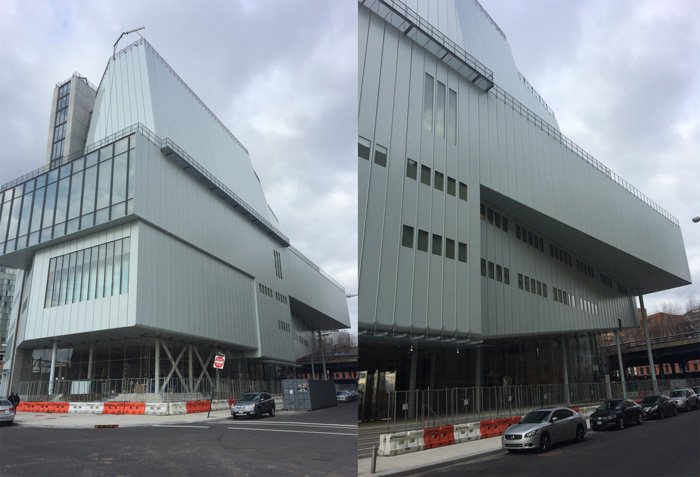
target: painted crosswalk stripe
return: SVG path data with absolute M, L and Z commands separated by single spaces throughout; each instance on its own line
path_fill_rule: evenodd
M 233 430 L 248 430 L 264 432 L 276 432 L 297 433 L 318 434 L 327 435 L 331 435 L 348 436 L 357 437 L 357 434 L 353 433 L 342 433 L 330 432 L 316 431 L 296 430 L 274 429 L 251 428 L 249 427 L 228 427 L 228 429 Z

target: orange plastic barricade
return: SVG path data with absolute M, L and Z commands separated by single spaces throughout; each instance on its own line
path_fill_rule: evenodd
M 206 400 L 200 400 L 196 401 L 190 401 L 186 402 L 186 406 L 187 414 L 193 413 L 208 412 L 209 410 L 210 401 Z
M 34 412 L 34 403 L 30 403 L 22 401 L 15 408 L 17 412 Z
M 47 410 L 46 412 L 51 413 L 68 413 L 69 407 L 69 403 L 67 402 L 56 402 L 54 403 L 48 403 Z
M 145 414 L 145 402 L 124 402 L 124 409 L 123 413 L 130 415 L 141 415 Z
M 500 434 L 498 431 L 498 425 L 497 420 L 481 420 L 480 423 L 480 435 L 482 440 L 487 438 L 499 436 Z
M 124 414 L 124 408 L 125 402 L 104 402 L 103 414 L 111 414 L 120 415 Z
M 442 426 L 431 428 L 424 428 L 424 449 L 429 449 L 449 445 L 454 444 L 454 427 L 452 424 L 447 426 Z

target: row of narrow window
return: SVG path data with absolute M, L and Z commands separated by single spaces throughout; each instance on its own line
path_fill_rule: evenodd
M 547 298 L 547 287 L 546 283 L 544 283 L 531 277 L 529 277 L 523 274 L 519 273 L 518 276 L 518 288 L 545 298 Z
M 60 86 L 57 102 L 57 110 L 55 118 L 53 140 L 51 156 L 51 161 L 55 161 L 63 156 L 64 143 L 68 109 L 68 103 L 69 89 L 70 81 Z
M 628 291 L 626 287 L 620 284 L 618 284 L 618 290 L 621 294 L 626 296 L 628 295 Z
M 520 239 L 525 243 L 539 250 L 544 254 L 544 242 L 543 238 L 521 226 L 516 223 L 516 238 Z
M 278 320 L 278 328 L 282 330 L 287 332 L 291 332 L 291 325 L 288 323 L 281 320 Z
M 607 276 L 601 273 L 600 275 L 602 283 L 612 289 L 613 287 L 613 281 Z
M 130 238 L 125 238 L 78 251 L 51 258 L 49 262 L 49 267 L 44 307 L 46 308 L 128 293 L 130 249 Z
M 554 258 L 567 265 L 572 266 L 572 259 L 571 255 L 564 251 L 560 249 L 556 246 L 550 243 L 550 256 Z
M 467 244 L 444 237 L 444 257 L 451 259 L 455 259 L 455 252 L 457 255 L 457 259 L 462 262 L 467 263 Z M 402 236 L 402 245 L 409 248 L 413 248 L 414 244 L 415 228 L 407 225 L 403 225 Z M 428 252 L 430 237 L 430 233 L 424 230 L 418 229 L 417 248 L 419 251 Z M 431 251 L 433 255 L 443 256 L 443 236 L 432 233 L 432 244 Z
M 288 304 L 288 298 L 283 294 L 279 293 L 275 291 L 271 288 L 261 283 L 258 283 L 258 288 L 259 292 L 284 304 Z
M 576 262 L 576 269 L 580 272 L 591 278 L 595 278 L 594 268 L 581 260 L 577 259 Z
M 435 88 L 435 80 L 432 75 L 425 73 L 423 112 L 422 120 L 424 129 L 429 132 L 434 132 L 435 136 L 442 138 L 447 137 L 448 143 L 457 144 L 457 93 L 450 88 L 446 88 L 445 84 L 437 80 L 437 88 Z
M 303 345 L 307 347 L 309 347 L 309 343 L 307 339 L 303 338 L 299 335 L 296 336 L 298 342 Z
M 508 285 L 510 284 L 510 272 L 508 268 L 490 261 L 487 262 L 485 259 L 481 259 L 481 275 L 505 284 Z
M 421 165 L 421 173 L 420 182 L 428 186 L 434 186 L 437 190 L 442 191 L 446 190 L 449 195 L 456 196 L 465 201 L 468 201 L 468 188 L 466 184 L 462 182 L 458 182 L 454 177 L 447 176 L 445 181 L 445 175 L 437 170 L 433 171 L 427 165 Z M 416 180 L 418 179 L 418 163 L 414 159 L 407 158 L 406 177 Z
M 566 291 L 553 287 L 554 301 L 571 307 L 576 308 L 576 296 Z M 579 306 L 582 311 L 592 314 L 598 314 L 598 306 L 597 304 L 583 298 L 579 297 Z
M 370 160 L 371 141 L 359 135 L 358 140 L 358 157 L 366 160 Z M 387 156 L 388 152 L 387 148 L 378 144 L 375 144 L 374 159 L 375 164 L 386 167 L 387 163 Z
M 482 203 L 480 206 L 480 217 L 482 221 L 487 221 L 489 224 L 501 229 L 506 233 L 508 233 L 508 221 L 506 217 L 501 215 L 499 212 L 487 207 Z

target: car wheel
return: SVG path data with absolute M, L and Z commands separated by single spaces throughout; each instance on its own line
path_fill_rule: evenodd
M 638 414 L 637 421 L 637 425 L 642 425 L 643 423 L 643 418 L 641 414 L 642 413 Z
M 621 417 L 619 417 L 617 421 L 617 428 L 620 430 L 624 430 L 625 426 L 625 423 L 623 418 Z
M 585 438 L 585 434 L 584 429 L 582 425 L 578 425 L 576 431 L 575 441 L 578 442 L 583 442 Z
M 677 409 L 674 404 L 673 412 L 673 416 L 676 416 L 677 414 Z
M 689 401 L 686 401 L 685 406 L 684 408 L 685 412 L 689 412 L 690 408 L 688 402 Z
M 658 415 L 660 419 L 664 419 L 666 416 L 665 417 L 665 412 L 663 408 L 660 408 L 659 411 Z
M 544 453 L 548 452 L 551 448 L 551 439 L 548 433 L 544 433 L 541 437 L 540 442 L 540 450 L 543 454 Z
M 234 415 L 232 416 L 234 420 L 238 420 L 238 415 Z
M 273 405 L 270 410 L 269 415 L 272 417 L 274 417 L 275 413 L 275 408 Z

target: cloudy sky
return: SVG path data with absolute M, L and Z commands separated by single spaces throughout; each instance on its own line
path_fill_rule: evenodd
M 650 312 L 675 303 L 683 311 L 692 297 L 700 304 L 700 223 L 694 224 L 690 219 L 700 215 L 700 0 L 693 0 L 479 0 L 505 33 L 519 69 L 555 112 L 562 132 L 677 218 L 680 222 L 694 284 L 645 297 L 645 305 Z
M 294 245 L 345 286 L 349 294 L 357 291 L 357 190 L 356 183 L 357 9 L 355 0 L 330 1 L 320 0 L 251 0 L 196 2 L 134 1 L 39 1 L 1 0 L 0 24 L 0 110 L 4 114 L 0 131 L 0 183 L 5 183 L 44 164 L 52 89 L 76 70 L 98 85 L 116 40 L 122 32 L 145 25 L 145 37 L 246 147 L 279 223 Z M 348 299 L 351 317 L 356 330 L 357 298 Z

